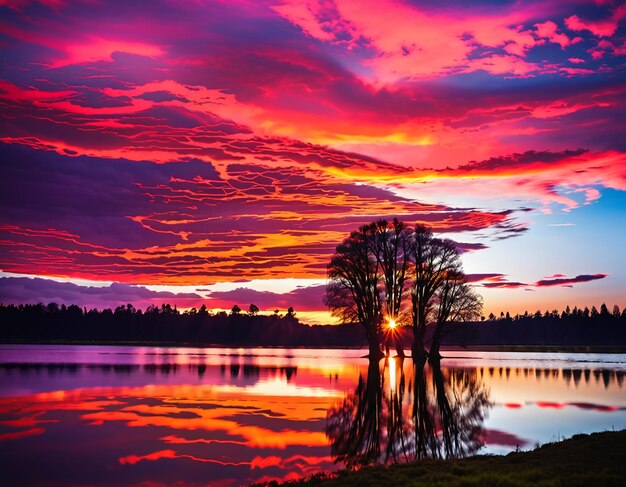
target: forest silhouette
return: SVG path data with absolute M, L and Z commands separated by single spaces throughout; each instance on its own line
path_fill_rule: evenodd
M 88 309 L 73 305 L 51 304 L 0 305 L 0 340 L 4 342 L 35 342 L 154 343 L 196 345 L 345 347 L 362 347 L 368 345 L 360 324 L 333 325 L 309 325 L 300 323 L 296 315 L 233 313 L 224 312 L 213 314 L 204 308 L 181 311 L 170 305 L 151 306 L 144 310 L 126 304 L 113 309 Z M 483 321 L 448 323 L 443 330 L 443 346 L 471 346 L 526 345 L 626 347 L 626 313 L 614 305 L 611 313 L 605 305 L 600 308 L 578 308 L 519 314 L 512 316 L 504 312 L 499 316 L 492 315 Z M 400 345 L 407 349 L 412 345 L 411 327 L 399 326 L 396 332 Z M 433 330 L 428 326 L 424 343 L 429 343 Z

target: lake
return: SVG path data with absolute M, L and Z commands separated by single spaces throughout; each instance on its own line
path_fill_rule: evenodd
M 155 347 L 0 345 L 0 455 L 5 485 L 238 485 L 252 482 L 293 479 L 319 472 L 377 462 L 399 462 L 487 453 L 501 454 L 527 449 L 579 433 L 626 428 L 626 395 L 623 388 L 626 354 L 567 354 L 471 352 L 446 352 L 441 368 L 414 368 L 410 359 L 389 358 L 370 366 L 362 350 L 161 348 Z

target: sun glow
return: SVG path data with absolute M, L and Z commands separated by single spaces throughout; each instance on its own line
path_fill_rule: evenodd
M 390 317 L 389 319 L 388 317 L 388 327 L 390 330 L 394 330 L 396 328 L 397 324 L 395 319 Z

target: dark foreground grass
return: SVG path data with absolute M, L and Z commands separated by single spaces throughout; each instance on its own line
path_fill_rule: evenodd
M 306 480 L 287 484 L 305 486 L 426 486 L 430 487 L 445 486 L 582 486 L 626 486 L 626 430 L 615 432 L 607 432 L 576 436 L 561 442 L 548 444 L 529 452 L 512 453 L 506 456 L 480 456 L 457 460 L 428 460 L 404 465 L 368 467 L 355 472 L 342 471 L 336 474 L 315 476 Z

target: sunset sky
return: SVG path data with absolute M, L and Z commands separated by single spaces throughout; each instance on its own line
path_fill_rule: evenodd
M 607 304 L 626 306 L 626 4 L 618 1 L 378 1 L 130 1 L 0 0 L 0 165 L 0 303 L 55 302 L 98 308 L 132 302 L 137 307 L 168 302 L 184 309 L 205 304 L 211 309 L 256 304 L 263 310 L 293 306 L 304 321 L 329 323 L 322 299 L 326 280 L 326 265 L 336 245 L 355 227 L 381 217 L 428 224 L 462 248 L 465 269 L 485 301 L 484 314 Z

